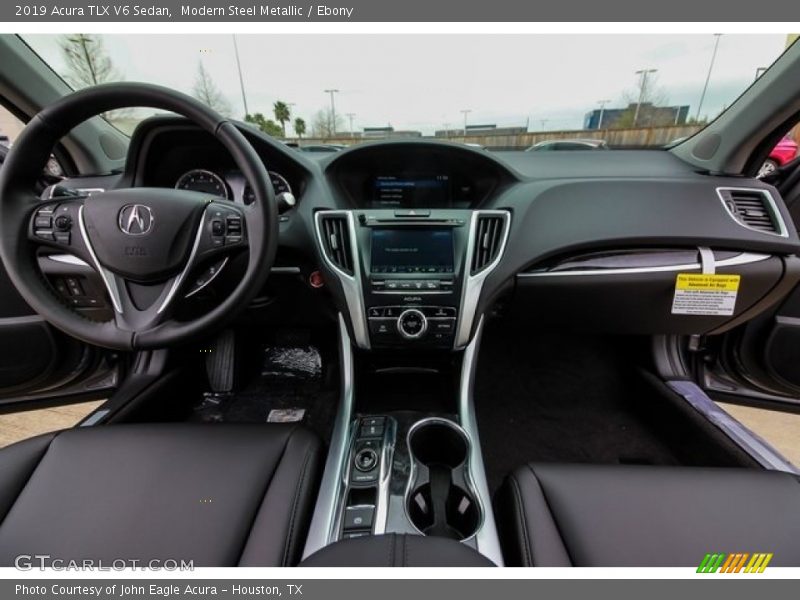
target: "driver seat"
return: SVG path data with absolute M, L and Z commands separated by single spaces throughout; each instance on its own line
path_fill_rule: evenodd
M 284 424 L 134 424 L 75 429 L 34 437 L 0 450 L 0 566 L 12 566 L 19 555 L 47 555 L 46 565 L 54 560 L 73 561 L 90 560 L 108 565 L 119 559 L 138 560 L 145 566 L 154 560 L 194 561 L 194 566 L 291 566 L 299 563 L 315 498 L 320 462 L 320 444 L 316 436 L 300 426 Z

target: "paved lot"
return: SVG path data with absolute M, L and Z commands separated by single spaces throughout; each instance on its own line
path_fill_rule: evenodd
M 754 408 L 720 403 L 720 406 L 743 424 L 769 442 L 796 466 L 800 466 L 800 415 L 763 410 Z
M 73 426 L 103 402 L 98 401 L 4 415 L 0 415 L 0 447 L 43 433 Z M 796 465 L 800 465 L 800 415 L 768 411 L 727 404 L 719 405 L 749 428 L 771 443 Z
M 103 402 L 95 401 L 72 405 L 0 415 L 0 446 L 4 446 L 42 433 L 72 427 Z

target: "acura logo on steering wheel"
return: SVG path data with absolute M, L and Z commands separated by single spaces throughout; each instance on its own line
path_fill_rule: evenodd
M 118 222 L 119 227 L 122 232 L 128 235 L 135 236 L 148 234 L 153 227 L 154 219 L 152 211 L 148 206 L 140 204 L 130 204 L 125 206 L 120 210 Z

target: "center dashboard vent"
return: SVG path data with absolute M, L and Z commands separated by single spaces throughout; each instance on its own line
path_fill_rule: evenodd
M 353 257 L 351 245 L 349 216 L 345 214 L 336 214 L 334 215 L 321 215 L 320 220 L 320 225 L 323 250 L 330 261 L 338 268 L 349 275 L 353 275 Z
M 786 231 L 780 214 L 768 190 L 739 188 L 719 188 L 718 192 L 727 211 L 739 224 L 751 229 L 774 235 L 786 235 Z
M 475 231 L 474 248 L 472 256 L 471 271 L 473 275 L 484 269 L 496 259 L 501 249 L 502 240 L 505 233 L 506 220 L 504 216 L 498 215 L 478 214 Z

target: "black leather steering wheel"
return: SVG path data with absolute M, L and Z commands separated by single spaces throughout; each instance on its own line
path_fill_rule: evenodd
M 98 86 L 68 95 L 38 113 L 20 134 L 0 171 L 0 255 L 12 282 L 29 305 L 52 325 L 81 340 L 107 348 L 125 350 L 157 348 L 187 342 L 210 334 L 247 305 L 265 284 L 278 246 L 278 209 L 267 171 L 255 150 L 234 124 L 198 101 L 167 88 L 145 84 L 123 83 Z M 253 190 L 254 201 L 245 207 L 203 193 L 161 188 L 131 188 L 111 190 L 87 197 L 41 200 L 33 190 L 56 142 L 75 126 L 92 117 L 108 111 L 131 107 L 151 107 L 181 114 L 215 137 L 227 150 Z M 36 253 L 43 246 L 77 256 L 93 266 L 101 275 L 113 306 L 114 319 L 106 322 L 92 321 L 69 307 L 48 283 L 38 268 Z M 250 252 L 245 273 L 230 294 L 210 311 L 190 322 L 173 319 L 174 303 L 193 268 L 207 260 L 245 251 Z

